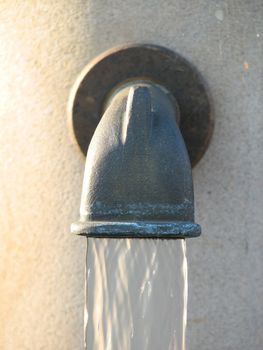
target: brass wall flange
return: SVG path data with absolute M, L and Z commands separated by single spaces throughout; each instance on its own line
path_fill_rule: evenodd
M 203 156 L 209 144 L 212 135 L 214 123 L 206 87 L 202 78 L 195 68 L 185 59 L 176 53 L 163 47 L 152 45 L 132 45 L 115 48 L 100 55 L 83 70 L 74 86 L 70 96 L 69 113 L 71 126 L 77 142 L 82 152 L 86 155 L 91 138 L 102 116 L 104 107 L 109 94 L 119 85 L 134 79 L 141 80 L 150 80 L 162 86 L 170 92 L 177 102 L 180 110 L 180 129 L 184 139 L 192 166 L 196 164 Z

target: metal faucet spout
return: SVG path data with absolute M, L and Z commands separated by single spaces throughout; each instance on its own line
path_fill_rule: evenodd
M 194 223 L 194 200 L 191 167 L 186 147 L 177 123 L 179 110 L 174 100 L 170 97 L 168 92 L 159 85 L 149 82 L 134 82 L 129 85 L 119 89 L 111 99 L 94 134 L 88 150 L 84 178 L 80 211 L 80 220 L 72 225 L 72 232 L 82 235 L 94 237 L 102 237 L 167 238 L 181 238 L 199 236 L 201 232 L 200 226 Z

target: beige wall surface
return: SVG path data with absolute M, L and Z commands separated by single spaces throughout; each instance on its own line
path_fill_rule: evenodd
M 84 158 L 70 139 L 66 115 L 66 107 L 69 91 L 79 71 L 94 57 L 106 49 L 126 42 L 148 42 L 163 45 L 175 50 L 195 64 L 206 80 L 212 96 L 216 125 L 212 142 L 205 156 L 194 170 L 196 209 L 196 221 L 203 226 L 203 237 L 188 241 L 189 285 L 188 329 L 187 338 L 188 350 L 200 349 L 205 350 L 261 350 L 263 342 L 263 160 L 263 63 L 263 6 L 261 0 L 246 1 L 186 0 L 142 1 L 112 0 L 63 0 L 53 1 L 29 0 L 25 1 L 3 0 L 0 4 L 0 170 L 1 195 L 0 200 L 0 349 L 7 350 L 62 350 L 83 349 L 83 319 L 85 240 L 69 235 L 69 224 L 77 218 L 84 162 Z

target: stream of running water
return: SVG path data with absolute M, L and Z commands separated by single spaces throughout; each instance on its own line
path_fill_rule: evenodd
M 187 271 L 186 244 L 184 239 L 172 240 L 148 239 L 101 239 L 89 238 L 88 243 L 86 265 L 86 294 L 85 317 L 85 350 L 185 350 L 185 338 L 187 315 Z

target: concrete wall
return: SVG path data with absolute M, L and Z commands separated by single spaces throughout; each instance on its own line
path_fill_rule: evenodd
M 0 88 L 0 161 L 1 175 L 0 218 L 1 222 L 0 239 L 0 319 L 0 348 L 4 350 L 23 349 L 67 350 L 81 349 L 83 345 L 83 309 L 85 245 L 84 239 L 72 237 L 69 233 L 69 224 L 77 218 L 84 162 L 84 158 L 70 141 L 65 112 L 69 90 L 77 74 L 89 60 L 104 50 L 116 45 L 128 42 L 147 42 L 164 45 L 179 52 L 197 66 L 209 85 L 213 100 L 216 122 L 214 137 L 207 153 L 194 170 L 197 220 L 203 227 L 203 238 L 188 241 L 189 279 L 188 350 L 200 349 L 207 350 L 261 350 L 263 342 L 263 241 L 262 233 L 263 217 L 263 120 L 262 116 L 263 98 L 263 42 L 262 1 L 170 0 L 156 1 L 91 0 L 25 1 L 5 0 L 0 4 L 0 65 L 1 69 Z

